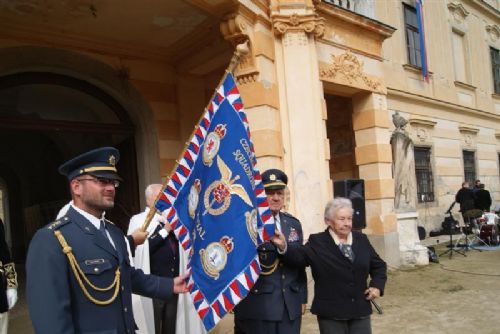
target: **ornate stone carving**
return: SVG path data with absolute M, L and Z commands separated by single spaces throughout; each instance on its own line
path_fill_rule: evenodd
M 224 38 L 229 41 L 235 46 L 239 44 L 243 43 L 249 39 L 247 28 L 248 24 L 244 18 L 236 13 L 228 15 L 221 21 L 220 26 L 220 30 Z
M 496 42 L 499 39 L 500 35 L 500 29 L 498 25 L 487 25 L 485 28 L 487 33 L 489 37 L 492 42 Z
M 238 13 L 231 13 L 222 20 L 220 24 L 220 30 L 224 38 L 234 46 L 246 42 L 248 42 L 249 53 L 241 58 L 238 66 L 235 71 L 235 77 L 239 85 L 257 81 L 259 72 L 255 64 L 255 57 L 253 52 L 251 36 L 252 36 L 252 23 L 240 14 Z
M 458 128 L 462 136 L 462 139 L 464 143 L 464 146 L 470 147 L 474 147 L 477 134 L 479 132 L 479 128 L 469 125 L 460 124 Z
M 303 32 L 309 34 L 314 34 L 315 38 L 319 38 L 323 36 L 325 29 L 325 19 L 321 17 L 316 14 L 300 15 L 295 13 L 291 15 L 273 15 L 272 17 L 275 34 L 280 35 L 284 35 L 288 32 Z
M 384 89 L 381 83 L 378 79 L 372 78 L 365 74 L 363 69 L 364 65 L 349 49 L 346 52 L 338 56 L 332 55 L 332 63 L 329 65 L 320 69 L 320 77 L 323 79 L 335 81 L 340 75 L 344 78 L 350 86 L 354 86 L 355 83 L 359 83 L 364 84 L 370 90 L 383 93 Z
M 436 124 L 436 122 L 421 116 L 410 116 L 409 122 L 411 126 L 414 131 L 411 132 L 415 135 L 413 138 L 417 139 L 421 142 L 430 142 L 432 138 L 432 133 Z
M 447 6 L 452 16 L 457 23 L 462 23 L 469 14 L 469 13 L 464 6 L 460 3 L 449 3 L 448 6 Z

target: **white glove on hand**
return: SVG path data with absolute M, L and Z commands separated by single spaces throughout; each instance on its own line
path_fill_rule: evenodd
M 9 311 L 15 305 L 18 299 L 17 289 L 15 288 L 8 288 L 6 291 Z

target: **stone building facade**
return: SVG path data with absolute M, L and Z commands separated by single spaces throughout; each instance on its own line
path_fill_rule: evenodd
M 500 49 L 499 5 L 496 0 L 425 1 L 424 13 L 430 81 L 423 81 L 419 66 L 411 63 L 407 39 L 408 19 L 415 1 L 333 0 L 180 0 L 112 3 L 104 1 L 25 1 L 2 2 L 0 6 L 0 179 L 9 200 L 4 210 L 14 255 L 21 260 L 33 231 L 51 217 L 68 195 L 63 180 L 54 172 L 57 164 L 79 152 L 100 145 L 116 145 L 124 155 L 121 168 L 127 179 L 116 217 L 123 219 L 140 210 L 142 189 L 151 182 L 167 177 L 238 44 L 248 41 L 250 52 L 234 71 L 249 119 L 260 168 L 281 167 L 289 176 L 290 199 L 287 208 L 303 222 L 306 235 L 325 229 L 322 217 L 325 202 L 333 196 L 333 181 L 344 179 L 364 179 L 367 233 L 381 255 L 393 266 L 401 264 L 398 218 L 394 209 L 394 187 L 390 138 L 393 129 L 390 116 L 397 111 L 410 122 L 407 128 L 421 156 L 427 157 L 426 173 L 433 178 L 417 206 L 418 222 L 429 230 L 438 227 L 464 176 L 464 150 L 467 158 L 467 172 L 471 175 L 471 166 L 497 200 L 500 195 L 499 175 L 500 129 L 500 95 L 495 90 L 491 55 Z

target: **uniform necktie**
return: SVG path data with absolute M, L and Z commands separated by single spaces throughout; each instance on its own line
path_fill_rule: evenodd
M 100 225 L 99 230 L 105 238 L 106 239 L 109 241 L 108 235 L 107 235 L 106 231 L 105 222 L 102 220 L 100 220 Z

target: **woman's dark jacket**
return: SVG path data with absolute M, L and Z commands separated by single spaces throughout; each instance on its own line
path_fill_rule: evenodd
M 377 287 L 383 295 L 387 274 L 387 265 L 378 255 L 364 234 L 357 232 L 352 232 L 353 241 L 352 246 L 354 257 L 354 263 L 343 255 L 328 230 L 317 234 L 310 235 L 309 240 L 304 246 L 289 245 L 287 252 L 284 256 L 285 261 L 297 266 L 310 266 L 315 283 L 314 296 L 311 312 L 321 317 L 342 320 L 361 318 L 368 316 L 372 313 L 371 304 L 365 297 L 365 290 L 369 287 Z M 368 275 L 371 279 L 368 285 Z

